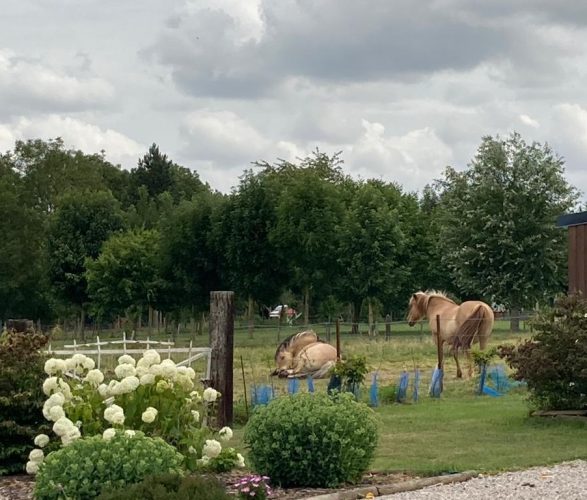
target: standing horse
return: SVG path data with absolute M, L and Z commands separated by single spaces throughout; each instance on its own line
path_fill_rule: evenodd
M 422 292 L 421 291 L 413 294 L 409 302 L 408 325 L 412 326 L 420 319 L 427 318 L 436 343 L 440 339 L 441 344 L 445 342 L 452 346 L 452 351 L 457 367 L 457 377 L 461 379 L 462 373 L 458 358 L 458 351 L 461 347 L 467 357 L 469 376 L 472 376 L 473 370 L 470 349 L 473 342 L 479 342 L 481 350 L 485 349 L 494 324 L 494 313 L 490 306 L 480 301 L 467 301 L 459 305 L 442 293 L 433 291 Z M 437 316 L 440 316 L 440 332 L 437 331 Z

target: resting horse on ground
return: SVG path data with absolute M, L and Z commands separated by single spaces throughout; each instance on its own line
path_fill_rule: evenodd
M 270 375 L 285 378 L 300 378 L 311 376 L 314 378 L 326 378 L 329 374 L 330 370 L 335 363 L 337 358 L 336 348 L 320 339 L 314 331 L 308 330 L 287 337 L 278 347 L 275 354 L 275 362 L 277 367 Z
M 411 327 L 420 319 L 427 317 L 431 331 L 436 342 L 438 341 L 437 322 L 437 315 L 440 316 L 440 339 L 441 343 L 447 342 L 452 348 L 453 355 L 457 366 L 457 377 L 462 377 L 462 372 L 459 364 L 458 355 L 459 347 L 464 351 L 468 361 L 468 374 L 472 377 L 473 371 L 470 349 L 473 342 L 479 342 L 481 350 L 485 349 L 494 324 L 494 313 L 490 306 L 480 301 L 467 301 L 459 305 L 442 293 L 433 291 L 422 292 L 420 291 L 413 294 L 409 302 L 408 322 Z

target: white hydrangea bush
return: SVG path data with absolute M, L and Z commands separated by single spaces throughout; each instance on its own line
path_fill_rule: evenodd
M 222 395 L 211 387 L 199 392 L 195 387 L 196 372 L 190 367 L 178 366 L 170 359 L 161 360 L 160 354 L 154 350 L 147 350 L 138 361 L 128 354 L 119 357 L 112 377 L 96 368 L 93 359 L 79 353 L 66 360 L 52 358 L 47 361 L 44 368 L 48 376 L 42 386 L 47 399 L 43 407 L 43 416 L 53 424 L 54 439 L 58 439 L 63 447 L 80 438 L 101 435 L 105 441 L 113 438 L 118 430 L 123 430 L 129 438 L 137 431 L 142 431 L 148 436 L 158 436 L 175 446 L 186 458 L 187 468 L 224 471 L 236 467 L 244 467 L 244 460 L 240 454 L 225 444 L 234 436 L 230 427 L 224 427 L 217 434 L 207 425 L 214 419 L 216 403 Z M 26 466 L 27 472 L 35 474 L 43 462 L 44 456 L 42 448 L 48 444 L 51 438 L 45 434 L 35 437 L 35 445 L 40 447 L 32 451 Z

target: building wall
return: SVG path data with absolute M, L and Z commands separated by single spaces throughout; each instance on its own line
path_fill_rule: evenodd
M 569 248 L 568 276 L 569 280 L 569 292 L 581 291 L 587 297 L 587 224 L 580 224 L 578 225 L 570 226 L 568 230 Z

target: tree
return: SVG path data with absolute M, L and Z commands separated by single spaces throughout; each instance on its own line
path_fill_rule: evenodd
M 159 274 L 160 262 L 160 235 L 158 231 L 152 230 L 131 230 L 123 233 L 113 234 L 104 244 L 101 252 L 97 258 L 87 258 L 86 263 L 87 270 L 86 274 L 88 293 L 92 301 L 92 306 L 96 314 L 100 317 L 105 317 L 117 314 L 126 316 L 136 321 L 146 309 L 156 304 L 162 289 L 162 281 Z
M 47 242 L 48 268 L 49 280 L 59 299 L 67 305 L 75 305 L 81 314 L 80 323 L 82 337 L 84 328 L 86 307 L 88 301 L 86 275 L 86 259 L 98 257 L 103 243 L 115 232 L 123 228 L 123 220 L 119 205 L 111 193 L 106 191 L 90 192 L 79 191 L 65 195 L 60 201 L 59 206 L 50 219 Z
M 217 246 L 222 249 L 226 281 L 239 295 L 248 298 L 249 333 L 252 337 L 254 302 L 271 303 L 277 298 L 287 282 L 288 270 L 285 260 L 277 249 L 275 242 L 270 240 L 271 229 L 275 226 L 277 219 L 275 197 L 268 185 L 267 176 L 262 172 L 256 175 L 251 171 L 247 171 L 242 177 L 238 188 L 229 198 L 222 211 L 221 220 L 216 233 Z
M 287 265 L 291 272 L 291 285 L 304 295 L 304 323 L 309 325 L 310 292 L 326 294 L 337 270 L 336 231 L 343 215 L 344 207 L 340 198 L 340 185 L 344 179 L 340 171 L 340 160 L 337 154 L 330 157 L 318 151 L 302 160 L 299 165 L 284 162 L 276 167 L 269 167 L 268 174 L 277 193 L 277 222 L 270 235 L 272 241 L 287 260 Z
M 220 194 L 204 193 L 192 200 L 181 202 L 161 224 L 161 232 L 163 236 L 161 243 L 161 274 L 166 283 L 161 305 L 161 310 L 175 311 L 177 315 L 182 307 L 200 311 L 206 310 L 209 306 L 209 294 L 211 290 L 220 289 L 221 259 L 213 235 L 213 228 L 216 223 L 217 212 L 224 199 Z
M 46 318 L 50 315 L 46 282 L 44 270 L 43 245 L 45 230 L 42 216 L 26 204 L 27 194 L 24 189 L 23 180 L 13 167 L 12 160 L 9 155 L 0 155 L 0 227 L 0 319 L 4 320 L 9 317 Z
M 443 247 L 443 262 L 449 269 L 456 283 L 464 293 L 482 297 L 506 305 L 516 318 L 521 308 L 529 308 L 564 288 L 566 277 L 566 244 L 564 232 L 555 228 L 556 217 L 570 210 L 576 202 L 577 194 L 564 178 L 564 162 L 546 145 L 526 144 L 519 134 L 514 133 L 506 139 L 485 137 L 468 169 L 462 172 L 447 168 L 441 187 L 442 223 L 439 242 Z M 517 330 L 518 322 L 512 321 L 512 329 Z
M 352 331 L 358 333 L 359 312 L 362 303 L 366 298 L 369 311 L 369 323 L 371 329 L 374 323 L 373 310 L 374 302 L 395 296 L 406 279 L 407 269 L 398 264 L 406 246 L 406 239 L 400 223 L 401 217 L 400 211 L 401 193 L 397 187 L 386 185 L 378 181 L 360 182 L 354 190 L 339 231 L 338 261 L 341 269 L 344 269 L 344 276 L 339 293 L 340 297 L 350 302 L 353 306 Z

